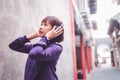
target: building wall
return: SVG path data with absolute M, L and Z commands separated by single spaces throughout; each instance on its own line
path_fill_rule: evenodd
M 0 0 L 0 46 L 1 44 L 0 53 L 0 80 L 24 80 L 24 69 L 26 61 L 28 55 L 18 52 L 12 51 L 14 50 L 9 49 L 8 44 L 16 38 L 20 36 L 27 35 L 34 33 L 38 28 L 40 25 L 40 20 L 46 16 L 51 15 L 56 16 L 63 21 L 65 30 L 65 39 L 62 43 L 64 49 L 59 61 L 58 60 L 57 69 L 57 74 L 59 78 L 59 80 L 73 80 L 74 78 L 73 73 L 73 69 L 72 50 L 72 43 L 71 36 L 70 17 L 70 9 L 69 0 L 29 0 Z M 35 39 L 30 42 L 33 43 L 37 41 L 39 39 Z

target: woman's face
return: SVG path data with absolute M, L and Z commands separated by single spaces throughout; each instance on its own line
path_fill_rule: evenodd
M 52 28 L 52 27 L 49 23 L 48 21 L 41 23 L 41 25 L 38 31 L 39 31 L 39 33 L 41 37 L 46 35 L 46 33 L 48 33 Z

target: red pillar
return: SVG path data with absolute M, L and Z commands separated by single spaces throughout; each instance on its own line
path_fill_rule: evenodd
M 92 68 L 92 52 L 91 47 L 88 47 L 88 53 L 89 61 L 88 59 L 89 63 L 89 69 L 91 72 Z
M 92 51 L 91 47 L 89 47 L 89 51 L 90 61 L 90 68 L 92 71 Z
M 83 80 L 86 80 L 86 67 L 85 56 L 84 43 L 83 36 L 81 34 L 80 39 L 80 52 L 81 56 L 79 57 L 81 57 L 82 65 L 82 71 L 83 77 L 82 75 Z
M 88 68 L 88 72 L 89 74 L 91 70 L 91 66 L 90 57 L 89 46 L 87 44 L 86 47 L 86 51 L 87 63 Z
M 74 22 L 73 11 L 73 7 L 72 0 L 68 0 L 70 1 L 70 14 L 71 24 L 71 28 L 72 42 L 72 48 L 73 58 L 73 62 L 74 70 L 73 68 L 74 72 L 74 80 L 78 80 L 77 77 L 77 70 L 76 59 L 76 55 L 75 42 L 75 34 L 74 30 L 75 32 L 74 27 Z

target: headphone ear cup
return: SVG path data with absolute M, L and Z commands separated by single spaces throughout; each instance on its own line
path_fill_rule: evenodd
M 62 26 L 64 26 L 63 22 L 60 26 L 64 27 Z
M 59 26 L 56 26 L 55 24 L 54 28 L 55 27 L 56 30 Z
M 55 27 L 54 25 L 55 29 L 57 29 L 56 24 Z
M 58 27 L 63 27 L 64 26 L 63 22 L 60 26 L 54 25 L 56 26 L 54 26 L 56 30 Z

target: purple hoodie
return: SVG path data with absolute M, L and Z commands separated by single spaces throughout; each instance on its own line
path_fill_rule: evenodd
M 25 80 L 58 80 L 56 73 L 56 65 L 61 53 L 63 49 L 63 47 L 61 45 L 51 41 L 47 40 L 48 39 L 44 36 L 35 44 L 29 44 L 26 42 L 30 42 L 26 37 L 25 35 L 24 37 L 20 37 L 15 40 L 11 43 L 9 45 L 10 48 L 16 51 L 17 51 L 21 52 L 26 53 L 28 54 L 28 58 L 26 63 L 25 74 Z

